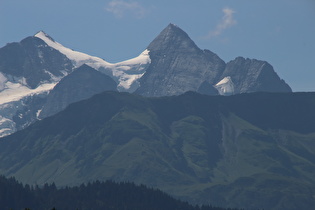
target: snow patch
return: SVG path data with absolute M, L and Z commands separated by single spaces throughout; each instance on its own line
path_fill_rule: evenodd
M 17 101 L 24 97 L 32 95 L 37 94 L 48 91 L 52 89 L 53 89 L 56 84 L 57 83 L 49 83 L 43 84 L 39 86 L 35 89 L 31 89 L 24 85 L 20 83 L 15 83 L 8 81 L 5 84 L 5 88 L 4 90 L 0 92 L 0 104 L 3 104 L 14 101 Z
M 230 76 L 228 76 L 224 78 L 219 82 L 215 85 L 215 87 L 219 92 L 220 95 L 233 95 L 234 93 L 234 84 Z
M 8 135 L 12 133 L 16 130 L 15 127 L 15 123 L 11 120 L 2 116 L 0 116 L 0 137 L 3 137 Z
M 39 115 L 40 117 L 40 113 L 42 112 L 42 109 L 39 109 L 36 113 L 36 117 L 39 121 L 40 120 Z
M 9 121 L 12 121 L 8 119 L 0 116 L 0 124 L 2 124 Z
M 3 137 L 4 137 L 11 134 L 12 132 L 13 131 L 9 128 L 2 128 L 4 129 L 0 129 L 0 138 Z

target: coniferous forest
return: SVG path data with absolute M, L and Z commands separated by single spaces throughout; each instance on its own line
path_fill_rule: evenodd
M 54 184 L 46 184 L 43 186 L 36 186 L 24 185 L 20 183 L 14 178 L 7 178 L 3 176 L 0 176 L 0 205 L 1 209 L 16 210 L 76 210 L 238 210 L 236 209 L 227 209 L 218 207 L 206 206 L 194 206 L 188 203 L 173 198 L 160 190 L 155 189 L 151 189 L 143 185 L 138 186 L 132 183 L 116 183 L 111 181 L 101 182 L 97 181 L 90 183 L 72 187 L 66 187 L 59 189 Z

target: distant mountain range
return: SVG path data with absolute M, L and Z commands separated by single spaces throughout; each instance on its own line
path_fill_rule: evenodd
M 63 46 L 41 30 L 35 35 L 24 39 L 18 43 L 10 43 L 0 49 L 0 136 L 5 136 L 26 127 L 35 121 L 54 114 L 60 111 L 73 102 L 88 98 L 102 91 L 113 90 L 132 92 L 145 96 L 166 96 L 183 94 L 188 91 L 195 91 L 210 95 L 229 95 L 252 92 L 291 92 L 291 88 L 276 74 L 271 65 L 264 61 L 239 57 L 232 61 L 226 63 L 210 50 L 200 50 L 184 31 L 174 24 L 169 24 L 138 57 L 125 61 L 113 64 L 105 61 L 103 59 L 72 50 Z
M 0 139 L 0 174 L 7 176 L 14 176 L 23 183 L 40 184 L 55 182 L 59 186 L 74 185 L 89 181 L 102 180 L 130 181 L 158 188 L 172 195 L 195 204 L 210 204 L 218 206 L 253 209 L 292 210 L 300 209 L 311 210 L 315 207 L 315 93 L 260 93 L 240 94 L 232 96 L 209 96 L 191 92 L 176 96 L 149 98 L 127 93 L 115 92 L 104 92 L 86 100 L 71 104 L 63 111 L 35 123 L 25 129 Z

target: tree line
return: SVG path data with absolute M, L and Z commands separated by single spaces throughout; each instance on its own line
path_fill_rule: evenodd
M 3 176 L 0 176 L 0 208 L 10 210 L 238 210 L 236 209 L 228 209 L 210 206 L 195 206 L 188 203 L 173 198 L 167 194 L 157 189 L 149 188 L 143 185 L 135 185 L 134 183 L 122 182 L 118 183 L 111 181 L 102 182 L 97 181 L 72 187 L 66 187 L 58 189 L 54 183 L 50 184 L 46 184 L 40 187 L 38 185 L 32 186 L 18 182 L 15 178 L 7 178 Z

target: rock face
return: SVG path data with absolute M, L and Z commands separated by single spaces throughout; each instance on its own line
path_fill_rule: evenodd
M 170 23 L 147 48 L 150 52 L 151 63 L 145 73 L 140 80 L 140 87 L 134 92 L 146 96 L 159 96 L 178 95 L 188 91 L 196 91 L 202 83 L 206 81 L 211 84 L 215 83 L 222 73 L 225 67 L 225 63 L 215 54 L 210 51 L 199 49 L 186 33 L 178 27 Z
M 39 85 L 44 82 L 49 82 L 53 81 L 57 77 L 62 77 L 66 74 L 71 72 L 73 66 L 70 60 L 65 56 L 56 50 L 48 46 L 45 42 L 40 39 L 36 37 L 28 37 L 23 40 L 19 43 L 11 43 L 0 49 L 0 72 L 5 75 L 14 82 L 14 81 L 25 77 L 25 82 L 27 86 L 33 89 Z
M 37 112 L 45 102 L 48 91 L 63 77 L 71 73 L 73 69 L 73 64 L 68 58 L 57 50 L 50 47 L 42 40 L 34 36 L 24 38 L 21 42 L 12 43 L 8 44 L 0 49 L 0 137 L 10 134 L 27 126 L 31 123 L 37 120 Z
M 28 125 L 41 117 L 49 116 L 63 109 L 70 103 L 87 98 L 103 90 L 114 90 L 130 92 L 145 96 L 154 97 L 176 95 L 182 94 L 188 91 L 194 91 L 208 95 L 229 95 L 252 92 L 291 92 L 291 88 L 276 74 L 271 65 L 264 61 L 239 57 L 227 64 L 214 53 L 208 50 L 200 50 L 183 30 L 173 24 L 169 24 L 149 45 L 138 57 L 128 60 L 113 64 L 107 62 L 102 59 L 69 49 L 54 40 L 42 31 L 33 36 L 25 38 L 21 42 L 8 44 L 0 49 L 0 137 L 7 135 Z M 85 72 L 73 70 L 85 64 L 95 69 L 99 72 L 89 70 Z M 105 75 L 109 76 L 113 80 L 105 79 Z M 113 79 L 118 86 L 114 88 Z
M 87 65 L 83 65 L 76 69 L 75 69 L 73 73 L 63 78 L 54 88 L 48 95 L 46 104 L 44 105 L 42 110 L 38 118 L 44 118 L 53 115 L 67 107 L 70 104 L 82 100 L 86 99 L 96 94 L 100 93 L 104 91 L 117 91 L 117 83 L 113 79 L 106 75 L 99 72 L 92 68 Z
M 291 92 L 291 88 L 276 74 L 271 65 L 266 62 L 253 59 L 246 59 L 239 57 L 234 60 L 226 63 L 215 54 L 208 50 L 200 50 L 185 32 L 175 25 L 170 24 L 161 32 L 147 48 L 150 52 L 151 64 L 139 81 L 141 86 L 134 92 L 146 96 L 153 96 L 178 95 L 188 91 L 200 91 L 204 94 L 212 95 L 216 93 L 209 85 L 217 88 L 219 94 L 224 95 L 261 91 L 270 92 Z M 208 84 L 208 91 L 205 91 L 205 84 Z M 227 77 L 229 82 L 227 83 Z
M 246 59 L 242 57 L 235 58 L 235 60 L 228 62 L 224 71 L 220 78 L 223 79 L 229 77 L 234 86 L 234 94 L 253 92 L 292 92 L 291 88 L 281 79 L 279 77 L 270 64 L 264 61 L 260 61 L 255 59 Z

